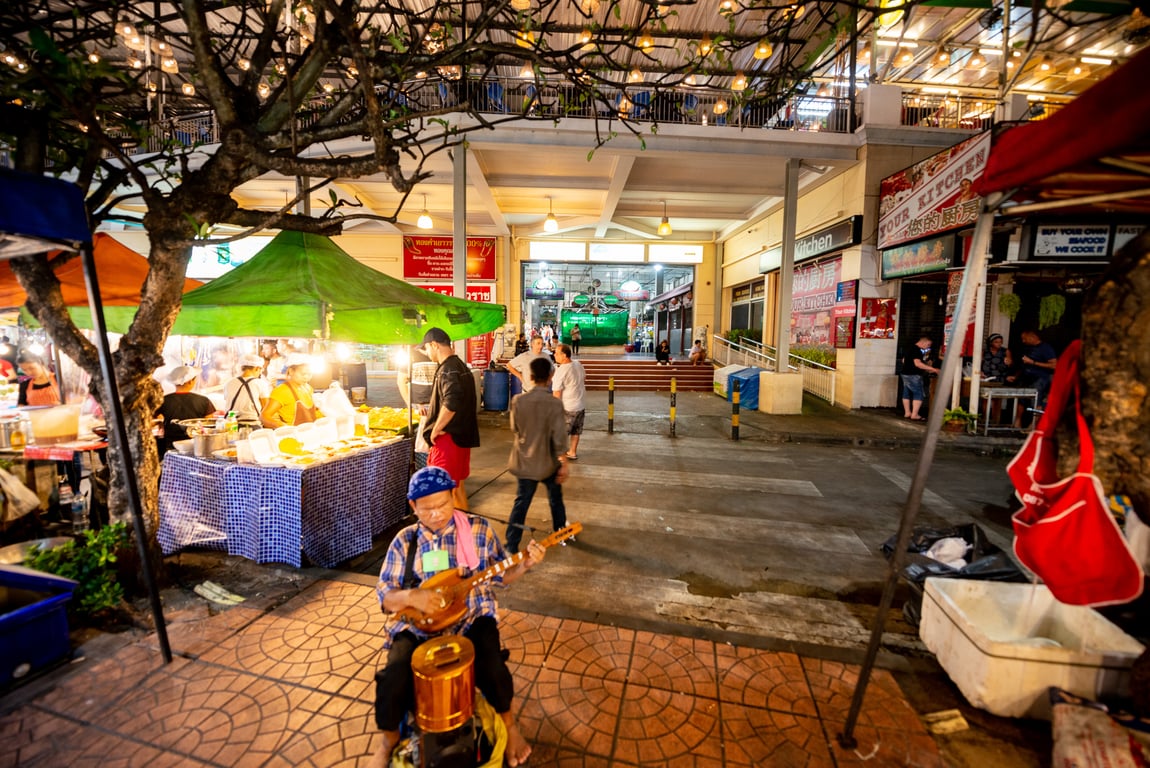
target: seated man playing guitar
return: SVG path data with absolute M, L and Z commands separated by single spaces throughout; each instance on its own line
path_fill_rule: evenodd
M 434 634 L 462 634 L 475 645 L 475 684 L 505 723 L 509 735 L 504 757 L 511 767 L 524 764 L 532 751 L 512 715 L 513 680 L 502 653 L 496 617 L 497 607 L 490 580 L 512 583 L 544 558 L 545 548 L 536 541 L 530 542 L 525 553 L 509 559 L 495 532 L 486 521 L 454 509 L 452 491 L 456 483 L 441 467 L 424 467 L 411 476 L 407 498 L 419 522 L 402 530 L 394 539 L 384 559 L 377 590 L 384 613 L 399 614 L 389 625 L 390 647 L 386 666 L 377 673 L 376 720 L 384 739 L 371 764 L 374 768 L 384 768 L 400 739 L 399 726 L 404 716 L 415 707 L 415 688 L 411 666 L 414 649 Z M 482 568 L 497 574 L 468 582 L 463 576 Z

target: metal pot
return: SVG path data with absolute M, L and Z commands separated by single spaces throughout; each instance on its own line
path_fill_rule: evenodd
M 225 432 L 206 432 L 192 436 L 193 444 L 193 455 L 199 457 L 212 457 L 214 452 L 227 448 L 229 433 Z

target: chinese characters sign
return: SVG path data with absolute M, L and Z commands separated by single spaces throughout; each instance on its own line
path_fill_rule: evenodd
M 403 243 L 404 278 L 408 279 L 453 280 L 453 238 L 449 236 L 404 236 Z M 470 280 L 495 280 L 495 238 L 468 237 L 466 252 L 466 277 Z
M 795 269 L 793 279 L 791 325 L 791 342 L 797 344 L 809 344 L 828 345 L 832 343 L 832 315 L 837 299 L 841 273 L 841 258 L 835 258 L 822 263 L 805 265 Z
M 972 224 L 977 217 L 980 198 L 972 190 L 983 172 L 990 147 L 990 133 L 986 132 L 954 146 L 883 180 L 880 187 L 880 209 L 877 248 L 884 249 Z

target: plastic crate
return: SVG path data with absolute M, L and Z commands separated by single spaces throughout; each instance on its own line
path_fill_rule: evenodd
M 71 653 L 66 607 L 76 585 L 72 580 L 22 567 L 5 565 L 0 567 L 0 687 L 6 686 L 67 656 Z
M 728 365 L 717 369 L 714 371 L 713 385 L 714 393 L 725 399 L 729 399 L 730 385 L 730 379 L 732 375 L 740 371 L 744 370 L 747 366 L 739 365 Z
M 740 409 L 757 410 L 759 401 L 759 375 L 764 369 L 752 367 L 738 371 L 731 375 L 727 400 L 733 402 L 733 390 L 735 381 L 739 381 L 740 401 Z

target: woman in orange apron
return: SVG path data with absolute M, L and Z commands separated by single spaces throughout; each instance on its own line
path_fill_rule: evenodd
M 260 415 L 262 424 L 269 429 L 313 422 L 322 416 L 314 401 L 314 391 L 310 384 L 311 374 L 309 359 L 306 355 L 293 354 L 288 357 L 285 382 L 273 389 Z
M 47 406 L 58 405 L 62 403 L 58 384 L 54 376 L 41 358 L 30 353 L 22 353 L 17 361 L 25 376 L 19 383 L 18 406 Z

